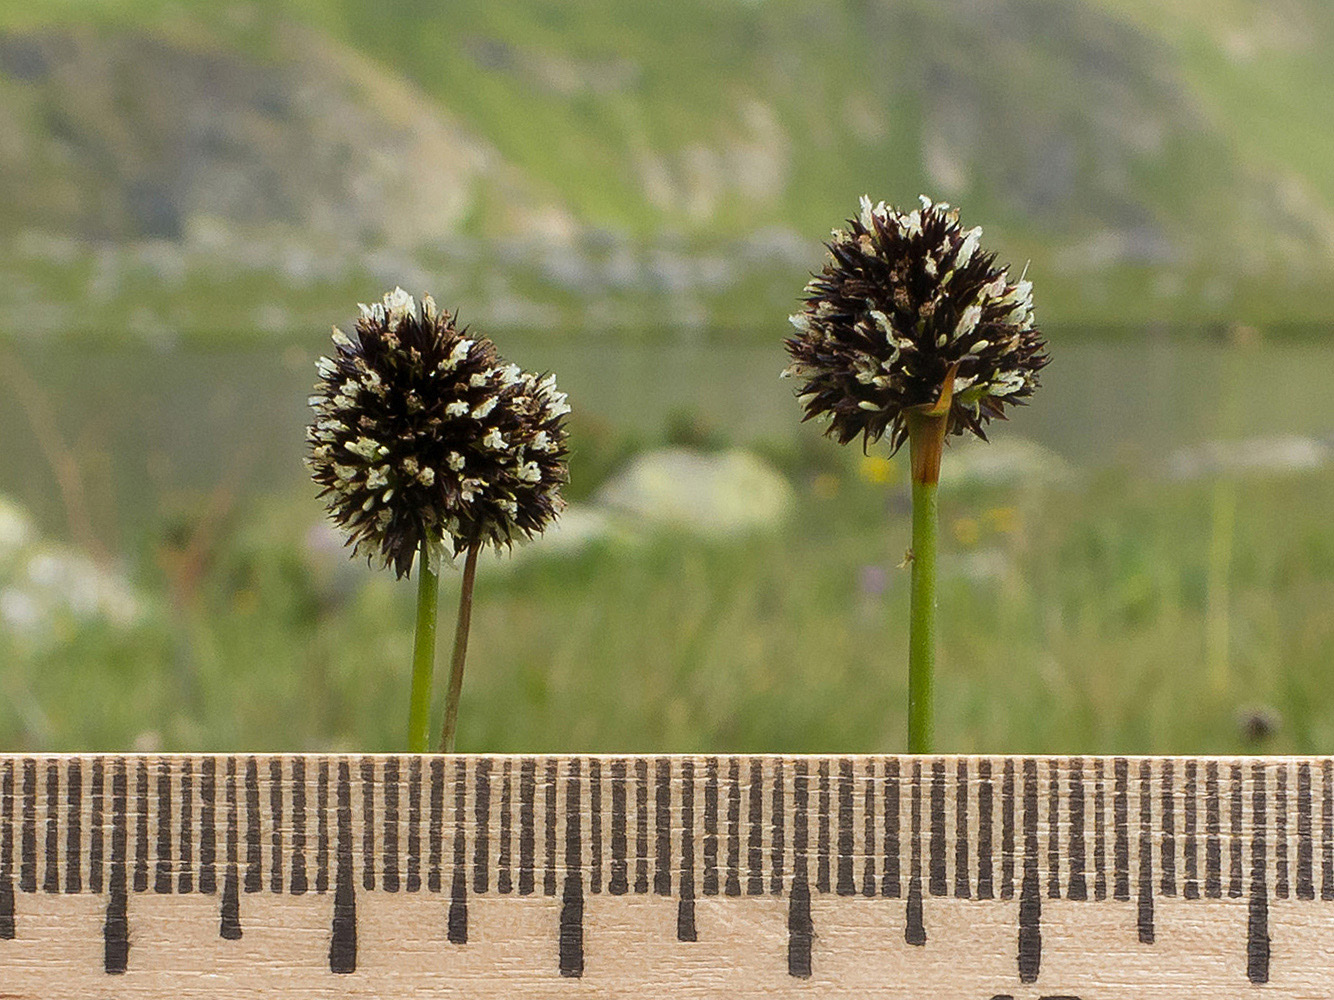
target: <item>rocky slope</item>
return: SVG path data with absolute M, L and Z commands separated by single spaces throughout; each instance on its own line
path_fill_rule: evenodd
M 1334 273 L 1334 152 L 1318 139 L 1319 110 L 1334 92 L 1334 18 L 1319 0 L 1287 0 L 1275 6 L 1182 4 L 1167 15 L 1145 0 L 902 0 L 831 5 L 808 0 L 608 5 L 587 0 L 434 6 L 399 0 L 305 0 L 196 9 L 134 0 L 106 9 L 50 0 L 0 17 L 0 190 L 0 328 L 27 335 L 73 331 L 113 336 L 278 331 L 330 313 L 329 296 L 372 295 L 385 283 L 434 288 L 488 322 L 571 328 L 767 326 L 781 317 L 819 257 L 818 239 L 868 192 L 902 202 L 923 191 L 960 203 L 998 249 L 1040 278 L 1045 319 L 1058 322 L 1293 321 L 1328 318 L 1332 308 L 1318 290 Z M 1287 117 L 1287 142 L 1260 141 L 1273 119 Z

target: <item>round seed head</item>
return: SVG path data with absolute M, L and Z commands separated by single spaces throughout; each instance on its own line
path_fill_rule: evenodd
M 1030 281 L 1011 281 L 1007 267 L 997 266 L 994 254 L 980 249 L 981 228 L 961 229 L 957 211 L 922 196 L 920 208 L 905 212 L 862 197 L 860 213 L 831 236 L 826 266 L 805 286 L 805 307 L 789 319 L 797 332 L 784 343 L 793 361 L 783 375 L 803 380 L 797 394 L 808 420 L 818 416 L 828 421 L 827 433 L 843 444 L 860 435 L 867 446 L 889 431 L 893 450 L 901 446 L 908 434 L 905 410 L 937 402 L 949 371 L 955 372 L 947 432 L 971 432 L 985 440 L 984 425 L 993 418 L 1005 418 L 1004 406 L 1024 403 L 1038 385 L 1038 371 L 1048 363 L 1042 334 L 1034 327 Z
M 567 480 L 566 396 L 557 390 L 553 376 L 528 373 L 500 358 L 490 340 L 471 336 L 426 295 L 419 307 L 407 293 L 396 289 L 371 306 L 363 305 L 353 338 L 334 329 L 334 353 L 318 362 L 319 381 L 309 401 L 316 415 L 306 434 L 311 450 L 307 463 L 333 520 L 346 531 L 354 553 L 393 567 L 400 578 L 408 573 L 423 544 L 436 545 L 448 535 L 455 554 L 475 544 L 511 545 L 515 539 L 539 534 L 565 507 L 559 488 Z

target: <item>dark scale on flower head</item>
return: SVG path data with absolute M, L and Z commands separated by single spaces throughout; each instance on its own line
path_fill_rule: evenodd
M 827 432 L 843 444 L 860 435 L 867 445 L 889 432 L 895 450 L 909 435 L 904 409 L 935 403 L 952 368 L 955 372 L 948 430 L 956 435 L 968 430 L 985 439 L 983 425 L 992 418 L 1004 418 L 1004 406 L 1023 403 L 1038 384 L 1037 373 L 1048 361 L 1040 332 L 1033 327 L 1030 281 L 1010 282 L 1007 268 L 997 266 L 994 254 L 979 249 L 980 229 L 962 230 L 955 210 L 922 197 L 921 208 L 905 213 L 862 198 L 859 216 L 831 235 L 829 261 L 805 288 L 805 308 L 790 319 L 799 332 L 785 342 L 793 362 L 784 374 L 804 380 L 798 394 L 808 419 L 822 415 L 829 423 Z
M 558 490 L 566 480 L 566 396 L 557 391 L 553 376 L 535 376 L 501 360 L 489 339 L 470 337 L 426 295 L 420 307 L 399 288 L 371 307 L 362 306 L 354 338 L 334 329 L 335 356 L 319 361 L 320 381 L 310 401 L 317 417 L 306 433 L 312 449 L 308 464 L 333 519 L 347 532 L 355 554 L 393 566 L 399 578 L 407 574 L 424 541 L 434 545 L 448 535 L 456 554 L 476 544 L 506 545 L 541 531 L 565 506 Z

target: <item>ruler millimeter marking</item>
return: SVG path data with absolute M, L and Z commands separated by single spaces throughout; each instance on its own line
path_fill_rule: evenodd
M 218 937 L 243 939 L 242 898 L 255 894 L 329 897 L 328 974 L 354 974 L 358 963 L 358 903 L 365 893 L 438 895 L 448 943 L 467 947 L 473 898 L 547 896 L 559 902 L 554 968 L 564 978 L 585 975 L 585 907 L 591 896 L 655 895 L 675 902 L 677 941 L 697 942 L 696 906 L 701 897 L 779 896 L 787 905 L 787 973 L 808 979 L 818 964 L 812 899 L 825 896 L 900 901 L 904 942 L 927 945 L 934 899 L 1018 900 L 1013 971 L 1019 984 L 1039 983 L 1043 962 L 1043 907 L 1047 900 L 1133 903 L 1137 941 L 1150 946 L 1159 938 L 1156 910 L 1163 899 L 1245 901 L 1246 935 L 1236 941 L 1250 983 L 1266 983 L 1271 975 L 1270 905 L 1275 900 L 1334 902 L 1334 761 L 1328 758 L 700 757 L 223 755 L 0 757 L 0 970 L 5 966 L 5 942 L 22 936 L 24 895 L 91 895 L 105 898 L 102 954 L 106 974 L 125 973 L 134 961 L 133 899 L 144 894 L 216 896 Z

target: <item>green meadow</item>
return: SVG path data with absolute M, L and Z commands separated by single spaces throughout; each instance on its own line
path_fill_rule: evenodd
M 1109 354 L 1072 345 L 1049 370 L 1050 394 L 995 430 L 993 450 L 1031 435 L 1061 446 L 1030 474 L 966 475 L 985 450 L 946 450 L 944 480 L 938 743 L 943 751 L 1152 753 L 1321 752 L 1334 744 L 1334 473 L 1329 461 L 1264 468 L 1267 436 L 1322 426 L 1320 413 L 1302 404 L 1320 396 L 1319 348 L 1262 347 L 1240 355 L 1216 345 L 1180 353 L 1135 341 Z M 789 479 L 796 497 L 788 517 L 774 527 L 731 538 L 644 529 L 545 554 L 538 547 L 481 566 L 458 742 L 465 751 L 893 751 L 905 746 L 908 503 L 905 459 L 836 446 L 796 423 L 796 406 L 767 353 L 752 361 L 762 398 L 745 397 L 762 418 L 740 440 Z M 310 546 L 320 510 L 299 470 L 300 394 L 292 405 L 273 397 L 260 431 L 280 442 L 281 461 L 233 490 L 147 487 L 121 498 L 112 554 L 143 600 L 140 617 L 127 627 L 63 619 L 37 635 L 0 631 L 0 743 L 14 750 L 402 749 L 406 716 L 415 586 Z M 592 396 L 574 424 L 571 499 L 585 505 L 630 456 L 666 442 L 708 450 L 735 442 L 718 417 L 743 404 L 714 384 L 715 411 L 654 420 L 650 405 L 616 408 L 591 390 L 600 375 L 564 358 L 572 388 L 588 383 Z M 1102 369 L 1113 380 L 1146 349 L 1157 358 L 1158 381 L 1197 369 L 1206 382 L 1164 402 L 1153 384 L 1123 394 L 1117 421 L 1078 376 Z M 1212 451 L 1216 467 L 1164 466 L 1170 452 L 1219 430 L 1228 407 L 1245 417 L 1248 387 L 1287 384 L 1288 404 L 1239 423 L 1231 436 L 1262 444 Z M 38 456 L 4 481 L 28 486 L 27 503 L 53 535 L 68 522 L 51 473 Z M 226 480 L 234 464 L 216 438 L 180 441 L 181 453 L 218 461 L 199 481 Z M 459 574 L 442 580 L 442 637 L 449 635 Z M 1232 404 L 1218 404 L 1216 370 L 1233 372 Z M 107 462 L 134 469 L 132 435 Z M 181 389 L 140 387 L 136 408 Z M 88 495 L 104 496 L 89 460 Z M 295 391 L 276 379 L 264 398 Z M 1262 468 L 1226 467 L 1246 454 Z M 112 426 L 125 417 L 113 408 L 101 418 Z M 203 356 L 221 372 L 226 358 Z

